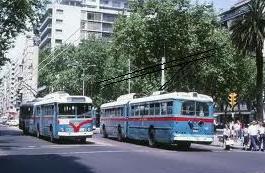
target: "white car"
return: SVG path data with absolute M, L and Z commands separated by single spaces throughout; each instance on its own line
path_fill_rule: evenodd
M 18 126 L 19 125 L 19 121 L 17 120 L 8 120 L 6 123 L 7 125 L 12 126 Z

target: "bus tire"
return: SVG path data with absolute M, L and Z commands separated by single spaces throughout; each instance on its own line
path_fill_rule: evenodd
M 37 124 L 36 137 L 39 138 L 40 138 L 40 135 L 39 124 Z
M 52 144 L 54 142 L 54 138 L 52 130 L 53 129 L 51 124 L 49 128 L 50 132 L 49 139 Z
M 85 144 L 86 144 L 86 137 L 84 137 L 80 139 L 80 143 Z
M 191 143 L 192 142 L 188 142 L 185 141 L 181 142 L 180 142 L 177 144 L 179 149 L 181 150 L 188 151 L 190 149 Z
M 105 124 L 102 125 L 102 130 L 103 138 L 107 138 L 108 137 L 108 133 L 107 135 Z
M 155 139 L 155 130 L 154 126 L 150 126 L 148 130 L 148 142 L 149 146 L 155 146 L 155 142 L 156 144 Z
M 123 141 L 122 130 L 121 126 L 119 125 L 118 124 L 117 131 L 117 137 L 118 141 L 121 141 L 119 142 Z

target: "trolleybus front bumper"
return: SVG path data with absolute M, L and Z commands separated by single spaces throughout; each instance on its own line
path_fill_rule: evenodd
M 92 137 L 93 133 L 93 131 L 88 131 L 90 132 L 58 132 L 58 136 L 61 137 Z
M 214 140 L 212 136 L 176 136 L 172 139 L 175 141 L 183 141 L 198 142 L 205 142 L 210 143 L 214 141 L 212 140 Z

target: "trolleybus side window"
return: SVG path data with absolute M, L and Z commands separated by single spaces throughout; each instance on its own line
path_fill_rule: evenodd
M 196 115 L 198 116 L 205 117 L 209 116 L 209 107 L 208 103 L 200 102 L 196 102 Z
M 181 111 L 183 115 L 194 116 L 195 114 L 195 102 L 193 101 L 184 101 L 182 104 L 182 109 Z
M 145 105 L 141 105 L 139 106 L 140 114 L 142 117 L 145 113 Z
M 160 115 L 160 103 L 155 103 L 155 105 L 154 103 L 155 107 L 154 110 L 155 108 L 154 115 Z
M 145 105 L 144 115 L 149 115 L 150 105 L 148 104 Z
M 161 105 L 161 115 L 166 115 L 167 113 L 167 103 L 166 102 L 162 102 Z
M 156 104 L 152 103 L 151 102 L 150 107 L 149 115 L 155 115 L 155 105 Z
M 139 116 L 140 110 L 139 105 L 135 105 L 135 111 L 134 116 Z
M 135 108 L 134 106 L 131 106 L 131 116 L 134 116 Z
M 173 109 L 172 111 L 173 107 L 173 101 L 169 101 L 171 102 L 167 102 L 167 113 L 168 115 L 172 115 L 173 113 Z

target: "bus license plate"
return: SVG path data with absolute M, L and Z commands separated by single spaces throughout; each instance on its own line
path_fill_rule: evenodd
M 192 131 L 197 133 L 198 131 L 198 129 L 195 129 Z

